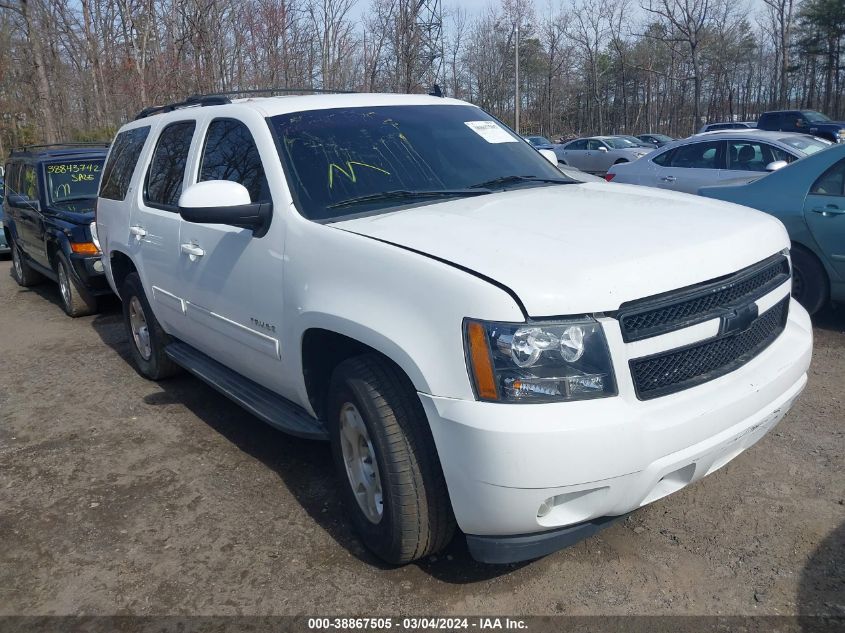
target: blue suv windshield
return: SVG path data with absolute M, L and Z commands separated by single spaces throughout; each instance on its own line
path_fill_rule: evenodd
M 478 108 L 467 105 L 402 105 L 329 109 L 283 114 L 268 119 L 277 137 L 279 153 L 298 208 L 305 217 L 320 222 L 349 215 L 386 211 L 397 207 L 487 193 L 497 188 L 542 186 L 572 182 L 520 137 Z
M 49 204 L 59 204 L 96 198 L 104 161 L 99 159 L 91 160 L 72 160 L 51 162 L 44 164 L 44 172 L 47 186 L 46 190 Z

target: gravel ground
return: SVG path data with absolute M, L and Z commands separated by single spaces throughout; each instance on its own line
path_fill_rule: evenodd
M 815 353 L 808 388 L 787 418 L 757 445 L 705 480 L 643 509 L 590 540 L 523 566 L 489 567 L 472 562 L 460 537 L 440 556 L 401 568 L 385 568 L 361 548 L 348 526 L 337 495 L 327 445 L 290 438 L 256 420 L 193 377 L 181 377 L 158 384 L 141 379 L 130 366 L 117 301 L 107 302 L 101 315 L 71 320 L 58 307 L 56 287 L 48 284 L 29 290 L 17 288 L 9 274 L 10 262 L 0 261 L 0 615 L 99 614 L 138 615 L 409 614 L 845 614 L 845 470 L 843 464 L 845 409 L 845 308 L 817 319 Z

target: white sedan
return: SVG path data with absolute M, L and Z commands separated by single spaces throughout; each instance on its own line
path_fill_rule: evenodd
M 696 193 L 700 187 L 747 179 L 778 169 L 795 160 L 829 147 L 830 142 L 807 135 L 779 132 L 729 130 L 702 134 L 668 144 L 642 159 L 634 162 L 612 165 L 605 176 L 608 181 L 657 187 L 681 192 Z

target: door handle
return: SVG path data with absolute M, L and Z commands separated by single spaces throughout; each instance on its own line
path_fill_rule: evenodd
M 139 239 L 145 237 L 147 234 L 146 230 L 140 226 L 136 225 L 132 225 L 129 229 L 130 234 L 139 238 Z
M 818 213 L 824 216 L 830 216 L 841 215 L 845 214 L 845 209 L 840 209 L 837 205 L 830 204 L 823 207 L 817 207 L 812 209 L 813 212 Z
M 201 257 L 206 253 L 203 249 L 196 245 L 191 243 L 182 243 L 181 246 L 181 251 L 186 254 L 188 254 L 191 261 L 195 261 L 197 258 Z
M 674 182 L 676 181 L 676 177 L 672 176 L 665 176 L 660 178 L 661 181 L 668 182 Z

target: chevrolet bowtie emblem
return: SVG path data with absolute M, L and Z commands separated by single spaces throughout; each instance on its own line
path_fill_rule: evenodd
M 746 305 L 739 307 L 721 317 L 721 322 L 720 333 L 726 334 L 744 331 L 754 322 L 758 316 L 758 305 L 753 302 Z

